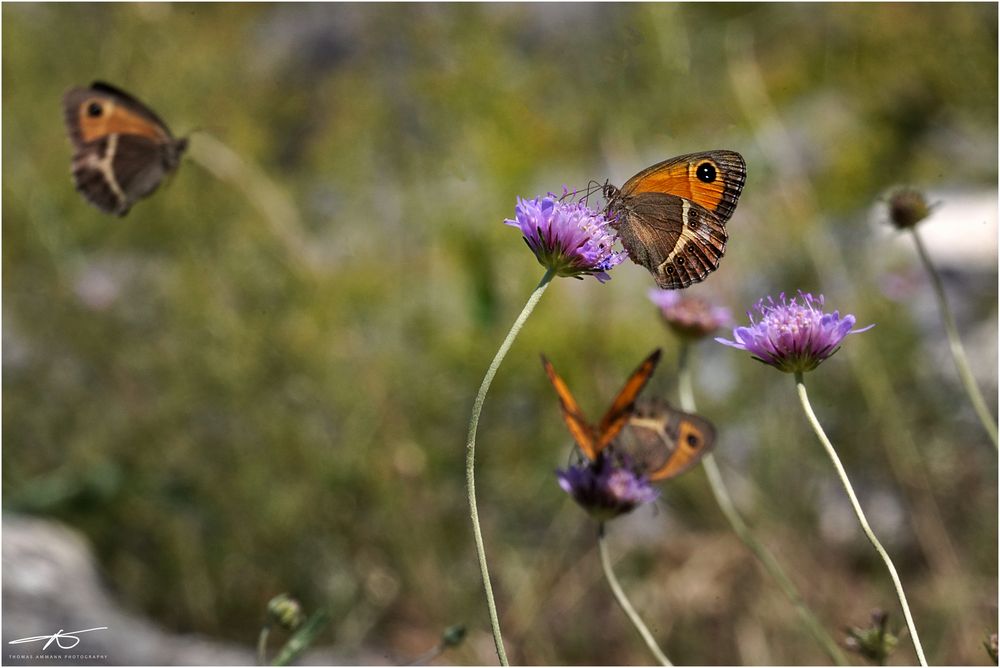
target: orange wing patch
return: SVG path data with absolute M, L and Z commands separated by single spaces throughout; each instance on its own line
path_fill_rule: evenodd
M 94 96 L 84 101 L 78 108 L 77 112 L 82 142 L 87 143 L 98 140 L 111 134 L 134 135 L 147 137 L 159 143 L 167 142 L 171 139 L 160 127 L 138 114 L 104 96 Z M 99 108 L 100 112 L 97 116 L 91 114 L 92 108 Z
M 648 478 L 653 481 L 667 479 L 680 474 L 696 462 L 710 444 L 707 435 L 695 424 L 690 421 L 682 419 L 679 426 L 676 447 L 662 467 L 654 471 L 649 472 Z
M 577 444 L 586 457 L 592 461 L 596 460 L 601 448 L 597 447 L 595 440 L 593 427 L 587 422 L 578 404 L 574 398 L 565 382 L 557 373 L 552 365 L 546 357 L 542 354 L 542 362 L 546 372 L 559 398 L 563 420 Z
M 557 373 L 547 358 L 542 354 L 542 362 L 546 372 L 559 398 L 563 420 L 583 454 L 591 461 L 595 461 L 600 453 L 613 441 L 632 417 L 635 401 L 653 373 L 661 357 L 661 350 L 657 349 L 644 360 L 628 379 L 601 421 L 600 425 L 596 428 L 587 421 L 565 382 Z
M 644 360 L 628 379 L 620 392 L 602 419 L 597 431 L 597 446 L 595 450 L 599 453 L 613 441 L 630 417 L 636 399 L 653 373 L 659 361 L 661 354 L 661 350 L 657 349 Z
M 725 189 L 724 172 L 717 162 L 706 156 L 694 161 L 669 161 L 645 170 L 628 181 L 622 188 L 622 192 L 627 196 L 648 192 L 664 193 L 685 198 L 696 203 L 710 211 L 715 211 L 723 200 Z M 718 176 L 712 183 L 706 183 L 699 179 L 697 174 L 698 168 L 706 164 L 710 166 Z

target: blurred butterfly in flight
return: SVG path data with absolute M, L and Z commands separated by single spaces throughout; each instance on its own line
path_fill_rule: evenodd
M 153 193 L 165 177 L 175 171 L 187 146 L 187 139 L 174 137 L 165 123 L 147 106 L 122 90 L 104 82 L 95 82 L 88 87 L 71 89 L 63 97 L 65 123 L 73 146 L 72 171 L 77 190 L 92 204 L 105 213 L 124 217 L 136 201 Z

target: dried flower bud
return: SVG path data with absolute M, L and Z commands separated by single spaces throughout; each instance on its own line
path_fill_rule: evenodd
M 461 624 L 460 624 L 447 627 L 442 635 L 441 646 L 447 648 L 458 646 L 464 640 L 466 633 L 466 627 Z
M 889 196 L 889 216 L 893 225 L 900 229 L 912 228 L 919 222 L 930 215 L 931 209 L 922 193 L 914 189 L 902 189 Z

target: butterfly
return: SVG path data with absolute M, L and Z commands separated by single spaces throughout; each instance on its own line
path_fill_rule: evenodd
M 649 167 L 627 180 L 620 189 L 606 183 L 603 194 L 607 200 L 606 213 L 619 233 L 622 244 L 632 261 L 647 268 L 661 289 L 679 289 L 703 280 L 719 266 L 728 238 L 725 224 L 731 218 L 746 180 L 746 165 L 742 156 L 734 151 L 715 150 L 676 157 Z
M 153 193 L 165 176 L 175 171 L 187 146 L 187 138 L 174 138 L 166 124 L 148 107 L 124 91 L 103 82 L 94 82 L 90 87 L 70 89 L 63 97 L 64 114 L 67 130 L 75 151 L 72 161 L 72 171 L 76 187 L 87 200 L 103 212 L 120 216 L 125 216 L 136 201 Z
M 543 366 L 559 398 L 563 419 L 583 455 L 593 463 L 606 449 L 623 456 L 629 466 L 652 481 L 672 478 L 690 469 L 713 447 L 716 435 L 714 426 L 705 418 L 675 409 L 662 399 L 638 399 L 659 361 L 661 352 L 658 348 L 645 359 L 631 375 L 598 424 L 594 425 L 588 422 L 565 382 L 557 373 L 548 359 L 542 356 Z

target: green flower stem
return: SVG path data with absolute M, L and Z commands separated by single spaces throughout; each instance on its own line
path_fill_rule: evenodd
M 802 372 L 795 372 L 795 378 L 798 394 L 804 411 L 811 425 L 834 465 L 851 502 L 862 529 L 885 564 L 891 576 L 906 622 L 912 642 L 921 666 L 928 666 L 922 646 L 897 572 L 888 554 L 875 535 L 866 518 L 845 471 L 833 445 L 829 440 L 811 407 L 804 382 Z
M 991 438 L 994 448 L 998 448 L 998 432 L 997 423 L 992 416 L 974 377 L 960 339 L 956 322 L 947 301 L 943 285 L 939 275 L 933 265 L 916 227 L 910 228 L 919 254 L 931 279 L 938 303 L 948 340 L 951 353 L 962 383 L 983 426 Z
M 641 618 L 632 606 L 621 587 L 613 571 L 605 540 L 605 530 L 603 522 L 598 525 L 598 543 L 600 557 L 605 576 L 608 581 L 616 600 L 651 652 L 659 663 L 663 666 L 673 666 L 659 647 Z
M 267 665 L 266 653 L 267 647 L 267 642 L 270 630 L 270 624 L 265 624 L 262 628 L 258 638 L 257 649 L 257 665 L 262 666 Z
M 725 484 L 713 454 L 709 453 L 702 460 L 710 487 L 721 510 L 740 540 L 752 551 L 768 573 L 772 576 L 798 613 L 802 624 L 837 665 L 849 665 L 848 659 L 807 606 L 797 588 L 768 549 L 757 540 L 738 512 Z M 680 349 L 678 386 L 681 408 L 690 413 L 696 413 L 690 360 L 691 346 L 684 340 Z
M 271 665 L 278 666 L 288 666 L 315 643 L 317 636 L 328 627 L 331 617 L 327 608 L 320 608 L 301 625 L 286 642 L 278 652 Z
M 468 430 L 466 465 L 467 493 L 478 558 L 480 565 L 492 630 L 498 658 L 502 666 L 509 666 L 503 643 L 502 636 L 486 559 L 484 543 L 479 521 L 475 492 L 475 443 L 479 420 L 488 390 L 499 367 L 521 329 L 556 273 L 549 268 L 530 296 L 497 352 L 484 377 L 474 403 Z

